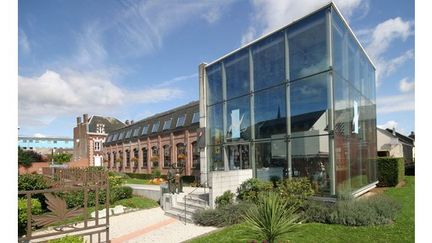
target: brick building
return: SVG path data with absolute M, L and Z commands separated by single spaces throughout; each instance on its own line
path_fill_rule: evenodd
M 181 163 L 185 165 L 185 175 L 199 175 L 200 159 L 197 141 L 197 130 L 199 126 L 199 102 L 195 101 L 180 107 L 152 116 L 118 129 L 109 132 L 107 139 L 103 147 L 106 164 L 104 165 L 111 170 L 122 172 L 142 173 L 149 174 L 156 168 L 160 170 L 162 174 L 166 174 L 171 164 Z
M 115 118 L 110 117 L 106 117 L 94 115 L 89 118 L 87 114 L 83 114 L 83 121 L 81 121 L 81 117 L 77 117 L 77 123 L 73 130 L 73 141 L 74 145 L 73 156 L 73 161 L 75 162 L 80 161 L 81 164 L 86 164 L 89 166 L 103 166 L 103 145 L 109 132 L 124 127 L 125 125 L 124 123 Z

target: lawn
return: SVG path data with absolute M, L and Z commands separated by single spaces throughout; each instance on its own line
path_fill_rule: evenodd
M 126 184 L 150 184 L 150 180 L 148 179 L 144 179 L 130 178 L 126 178 L 125 181 Z
M 393 224 L 380 226 L 349 227 L 349 226 L 312 223 L 306 224 L 289 237 L 290 242 L 414 242 L 414 202 L 415 180 L 415 176 L 405 176 L 406 185 L 400 188 L 390 188 L 383 193 L 390 196 L 401 202 L 402 207 L 401 211 Z M 236 233 L 238 225 L 234 225 L 222 229 L 218 231 L 199 238 L 194 239 L 188 242 L 192 243 L 205 242 L 240 242 Z

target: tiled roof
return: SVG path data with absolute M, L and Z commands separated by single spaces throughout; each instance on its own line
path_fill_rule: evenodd
M 88 126 L 88 131 L 92 133 L 96 133 L 97 124 L 103 124 L 105 125 L 104 130 L 105 128 L 105 133 L 108 133 L 117 129 L 119 129 L 126 126 L 124 123 L 117 119 L 116 118 L 99 116 L 98 115 L 94 115 L 90 118 L 90 122 Z

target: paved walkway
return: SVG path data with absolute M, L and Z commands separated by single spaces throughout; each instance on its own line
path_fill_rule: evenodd
M 156 185 L 140 184 L 126 184 L 126 185 L 131 187 L 134 189 L 142 189 L 151 190 L 155 190 L 159 191 L 160 189 L 160 185 Z M 209 193 L 209 188 L 205 188 L 201 187 L 200 188 L 194 187 L 183 187 L 183 191 L 186 193 L 194 192 L 192 193 L 195 194 Z
M 117 216 L 110 217 L 110 237 L 113 243 L 126 242 L 181 242 L 212 231 L 218 229 L 215 227 L 204 227 L 195 225 L 189 223 L 185 225 L 185 223 L 171 217 L 164 215 L 164 211 L 160 207 L 156 208 L 129 213 Z

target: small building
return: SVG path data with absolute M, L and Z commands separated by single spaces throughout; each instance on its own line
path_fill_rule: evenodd
M 415 157 L 414 152 L 415 154 L 415 146 L 413 136 L 414 135 L 406 136 L 395 131 L 395 129 L 382 129 L 377 127 L 377 153 L 378 157 L 397 157 L 404 158 L 405 165 L 409 165 L 414 163 Z
M 121 172 L 139 173 L 150 174 L 153 170 L 157 169 L 166 175 L 172 164 L 177 164 L 181 163 L 185 168 L 185 175 L 197 175 L 199 178 L 200 160 L 197 142 L 197 129 L 199 126 L 199 103 L 196 101 L 138 121 L 121 128 L 110 131 L 104 145 L 104 154 L 107 161 L 105 166 L 111 170 Z
M 73 162 L 76 162 L 84 166 L 103 166 L 103 145 L 109 132 L 126 126 L 125 124 L 116 118 L 94 115 L 89 118 L 88 114 L 84 114 L 81 122 L 81 117 L 77 117 L 77 123 L 73 130 Z
M 52 136 L 43 137 L 27 136 L 18 136 L 18 145 L 21 149 L 26 150 L 32 150 L 43 155 L 50 155 L 53 153 L 65 152 L 66 153 L 73 153 L 73 139 L 68 137 Z

